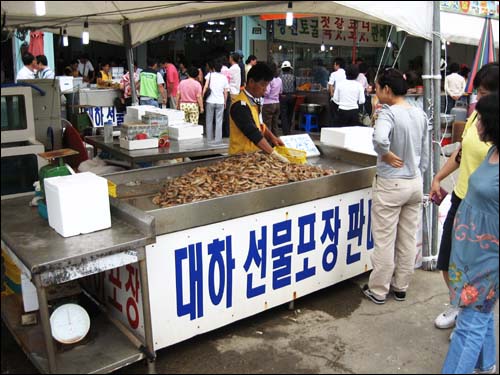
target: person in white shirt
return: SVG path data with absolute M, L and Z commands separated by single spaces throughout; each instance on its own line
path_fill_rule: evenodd
M 465 79 L 458 73 L 460 71 L 460 67 L 458 63 L 452 63 L 450 66 L 450 73 L 445 79 L 445 89 L 447 96 L 447 100 L 446 113 L 449 114 L 454 106 L 456 101 L 463 95 L 466 85 Z
M 257 64 L 257 58 L 255 55 L 251 55 L 246 59 L 245 64 L 245 81 L 248 74 L 248 72 L 251 68 Z
M 205 83 L 203 91 L 203 97 L 210 87 L 210 94 L 206 100 L 205 108 L 206 118 L 206 133 L 207 141 L 210 142 L 220 143 L 222 140 L 223 116 L 226 105 L 228 92 L 230 88 L 226 76 L 220 73 L 222 65 L 220 60 L 214 61 L 209 61 L 207 64 L 210 72 L 205 77 Z M 215 117 L 215 128 L 214 125 L 214 115 Z
M 230 80 L 229 84 L 231 97 L 237 96 L 240 92 L 241 82 L 241 69 L 238 64 L 240 57 L 238 53 L 233 52 L 229 57 L 229 62 L 231 65 L 229 69 L 230 75 Z
M 346 76 L 344 68 L 345 66 L 345 60 L 341 58 L 335 58 L 333 67 L 334 71 L 330 75 L 328 83 L 328 88 L 330 95 L 330 106 L 331 116 L 330 120 L 331 122 L 331 126 L 334 126 L 335 120 L 336 115 L 338 110 L 338 105 L 334 102 L 333 98 L 336 85 L 346 79 Z
M 52 79 L 56 76 L 55 75 L 53 71 L 48 65 L 47 57 L 44 55 L 40 55 L 36 57 L 38 67 L 37 76 L 38 79 Z
M 82 77 L 84 82 L 88 82 L 90 83 L 94 81 L 95 75 L 95 70 L 91 62 L 89 61 L 88 54 L 83 54 L 79 60 L 78 69 L 79 72 Z
M 24 65 L 23 68 L 21 68 L 17 74 L 16 79 L 16 83 L 18 80 L 31 79 L 35 79 L 35 76 L 37 64 L 35 57 L 30 53 L 27 53 L 22 56 L 22 60 Z
M 359 69 L 357 65 L 351 65 L 347 68 L 346 79 L 338 83 L 337 83 L 333 98 L 335 103 L 338 105 L 338 110 L 334 124 L 334 126 L 342 127 L 343 126 L 353 126 L 360 125 L 359 120 L 359 105 L 364 104 L 365 102 L 365 96 L 363 86 L 356 80 L 359 74 Z

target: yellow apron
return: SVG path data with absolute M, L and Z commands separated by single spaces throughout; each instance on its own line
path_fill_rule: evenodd
M 251 140 L 247 138 L 234 122 L 232 116 L 230 116 L 230 131 L 229 154 L 232 155 L 242 153 L 248 153 L 260 151 L 260 148 L 254 144 Z M 260 123 L 258 110 L 258 106 L 252 103 L 244 92 L 245 91 L 241 91 L 238 95 L 234 97 L 233 102 L 234 103 L 241 101 L 245 102 L 249 109 L 250 109 L 255 126 L 259 128 L 259 129 L 263 136 L 265 134 L 266 126 Z

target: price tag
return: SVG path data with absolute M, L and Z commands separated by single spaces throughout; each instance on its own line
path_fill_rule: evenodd
M 306 152 L 306 157 L 319 156 L 321 152 L 318 150 L 310 136 L 307 134 L 295 134 L 297 135 L 281 136 L 280 138 L 284 143 L 286 147 L 298 149 Z

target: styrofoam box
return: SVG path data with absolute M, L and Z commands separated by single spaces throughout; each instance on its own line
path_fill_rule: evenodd
M 84 172 L 72 175 L 48 178 L 44 180 L 49 225 L 64 237 L 68 237 L 81 234 L 89 233 L 111 227 L 111 218 L 109 201 L 107 180 L 90 172 Z
M 376 155 L 374 150 L 372 141 L 373 133 L 373 128 L 361 126 L 355 126 L 351 127 L 329 128 L 322 128 L 321 131 L 320 141 L 325 144 L 340 148 L 347 149 L 353 151 L 372 155 Z
M 125 139 L 120 137 L 120 147 L 123 148 L 130 150 L 142 149 L 153 148 L 157 148 L 158 146 L 158 142 L 159 142 L 158 138 L 151 138 L 139 140 L 131 140 Z
M 58 79 L 61 93 L 62 92 L 69 92 L 73 91 L 73 77 L 71 76 L 57 76 L 56 78 Z
M 156 108 L 156 107 L 149 105 L 138 105 L 136 106 L 127 106 L 126 111 L 126 115 L 128 119 L 130 122 L 137 121 L 141 121 L 142 117 L 146 112 Z
M 198 138 L 203 138 L 203 126 L 190 123 L 182 123 L 180 124 L 175 124 L 168 127 L 169 137 L 175 140 L 182 140 Z
M 168 118 L 168 123 L 169 125 L 174 124 L 184 123 L 185 121 L 185 115 L 184 111 L 180 110 L 173 109 L 167 108 L 159 108 L 153 107 L 153 109 L 148 109 L 148 114 L 155 114 L 166 115 Z

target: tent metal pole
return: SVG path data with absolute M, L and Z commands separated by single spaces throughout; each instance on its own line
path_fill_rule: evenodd
M 139 105 L 138 101 L 135 83 L 134 74 L 134 59 L 132 46 L 131 41 L 130 25 L 127 21 L 122 27 L 123 33 L 124 46 L 126 51 L 127 64 L 129 72 L 132 100 L 132 105 Z
M 433 177 L 440 168 L 440 146 L 439 141 L 441 137 L 440 110 L 441 106 L 441 76 L 440 71 L 441 49 L 440 26 L 440 2 L 434 0 L 433 5 L 433 70 L 432 74 L 434 75 L 433 84 L 434 91 L 433 102 L 434 136 L 435 140 L 433 143 Z M 438 221 L 439 207 L 436 205 L 432 205 L 432 238 L 431 255 L 434 256 L 438 254 Z
M 426 42 L 425 48 L 423 80 L 424 79 L 424 108 L 430 120 L 430 158 L 428 170 L 424 177 L 424 195 L 430 190 L 431 179 L 440 168 L 440 149 L 439 141 L 441 137 L 440 114 L 441 77 L 440 70 L 441 49 L 440 26 L 440 2 L 433 2 L 433 12 L 432 43 Z M 437 261 L 438 245 L 438 206 L 431 204 L 425 198 L 422 221 L 422 229 L 423 241 L 422 254 L 423 258 L 422 265 L 422 269 L 431 271 L 435 269 Z
M 427 198 L 424 198 L 422 214 L 422 268 L 425 270 L 432 270 L 431 251 L 430 247 L 431 243 L 431 233 L 429 223 L 429 202 Z M 427 78 L 423 79 L 424 87 L 424 110 L 428 118 L 432 119 L 432 103 L 431 88 L 432 80 Z M 431 54 L 432 42 L 425 39 L 425 44 L 423 66 L 423 77 L 430 77 L 431 73 Z M 433 171 L 432 170 L 432 161 L 429 159 L 429 165 L 423 176 L 423 192 L 425 197 L 430 189 Z M 433 127 L 432 129 L 432 121 L 428 127 L 428 139 L 432 140 Z M 429 155 L 432 155 L 432 142 L 429 142 L 428 148 Z

